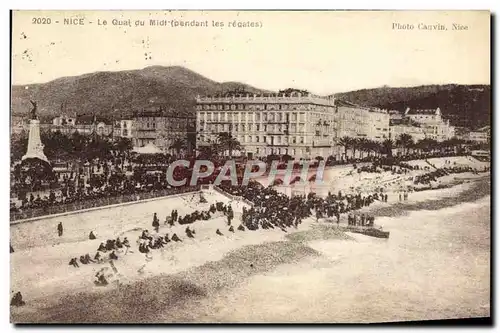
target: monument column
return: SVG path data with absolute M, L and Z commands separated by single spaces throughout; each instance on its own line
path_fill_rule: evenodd
M 29 130 L 28 146 L 26 154 L 22 158 L 22 160 L 28 159 L 35 158 L 42 160 L 48 163 L 49 162 L 43 151 L 44 147 L 41 141 L 40 134 L 40 122 L 37 118 L 36 112 L 37 106 L 36 102 L 31 101 L 33 108 L 31 111 L 31 117 L 30 121 Z

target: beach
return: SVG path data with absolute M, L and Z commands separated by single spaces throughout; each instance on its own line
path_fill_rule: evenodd
M 121 287 L 95 288 L 91 278 L 100 265 L 89 265 L 76 269 L 68 265 L 69 258 L 93 251 L 105 237 L 128 236 L 133 245 L 142 228 L 151 229 L 152 212 L 158 212 L 161 222 L 172 209 L 179 209 L 181 215 L 206 206 L 197 202 L 196 194 L 174 199 L 166 199 L 119 208 L 115 211 L 97 211 L 75 215 L 65 219 L 66 235 L 60 240 L 55 232 L 56 220 L 41 221 L 11 226 L 12 243 L 17 252 L 11 254 L 11 289 L 22 291 L 28 306 L 11 309 L 11 321 L 19 322 L 268 322 L 376 322 L 489 316 L 490 275 L 490 177 L 486 174 L 448 179 L 451 187 L 411 193 L 408 201 L 399 203 L 394 189 L 389 203 L 377 203 L 365 209 L 377 216 L 376 224 L 391 232 L 388 241 L 339 231 L 327 220 L 306 219 L 297 230 L 284 233 L 279 230 L 246 231 L 232 234 L 226 231 L 225 219 L 221 216 L 207 222 L 195 222 L 196 237 L 162 251 L 153 253 L 153 260 L 147 263 L 141 275 L 136 271 L 145 264 L 143 256 L 136 251 L 116 261 Z M 216 192 L 205 195 L 209 204 L 216 201 L 230 202 L 228 198 Z M 176 226 L 170 231 L 163 224 L 159 232 L 176 232 L 183 235 L 184 226 Z M 91 242 L 87 237 L 91 228 L 99 238 Z M 242 209 L 242 203 L 235 207 L 235 221 Z M 217 228 L 223 231 L 224 236 L 214 236 Z

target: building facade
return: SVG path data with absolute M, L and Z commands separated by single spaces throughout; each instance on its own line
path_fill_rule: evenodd
M 55 132 L 59 131 L 60 132 L 67 135 L 71 135 L 76 132 L 83 135 L 90 135 L 95 133 L 100 136 L 111 136 L 113 129 L 112 125 L 103 122 L 99 122 L 94 124 L 88 124 L 84 123 L 82 124 L 68 125 L 70 124 L 64 125 L 55 125 L 53 124 L 49 125 L 50 131 Z
M 302 158 L 313 158 L 317 156 L 328 157 L 332 152 L 332 147 L 337 136 L 334 98 L 322 98 L 303 91 L 289 89 L 276 94 L 259 95 L 247 93 L 234 92 L 219 96 L 197 98 L 196 129 L 198 134 L 197 143 L 201 145 L 217 141 L 218 133 L 227 132 L 239 141 L 248 157 L 260 157 L 274 154 L 279 155 L 289 155 L 297 159 Z
M 75 126 L 76 124 L 76 117 L 70 117 L 62 115 L 59 116 L 54 118 L 53 117 L 52 124 L 55 126 Z
M 433 139 L 439 142 L 451 139 L 455 136 L 454 126 L 450 126 L 449 120 L 444 120 L 442 117 L 440 108 L 434 109 L 416 109 L 414 110 L 407 108 L 403 116 L 419 124 L 423 130 L 426 138 Z
M 490 126 L 485 126 L 487 127 L 484 127 L 474 131 L 470 131 L 467 136 L 467 140 L 470 141 L 477 143 L 481 143 L 483 144 L 490 143 L 491 138 L 490 135 L 491 131 Z
M 118 125 L 116 129 L 117 129 L 118 135 L 119 136 L 124 138 L 133 139 L 134 125 L 134 120 L 120 120 Z
M 160 108 L 145 110 L 135 113 L 132 121 L 128 124 L 132 127 L 123 127 L 128 131 L 130 128 L 134 146 L 142 147 L 152 143 L 166 153 L 175 153 L 176 149 L 172 148 L 175 142 L 181 141 L 185 143 L 182 150 L 188 152 L 193 149 L 193 145 L 189 139 L 189 133 L 195 131 L 195 117 L 187 115 L 175 114 Z
M 387 110 L 365 107 L 357 105 L 344 101 L 336 101 L 337 124 L 338 128 L 338 136 L 341 137 L 363 138 L 380 142 L 390 137 L 389 136 L 390 115 Z
M 414 142 L 422 140 L 426 137 L 424 130 L 418 123 L 413 122 L 408 119 L 391 119 L 390 123 L 389 132 L 389 138 L 395 142 L 402 134 L 406 134 L 411 136 Z

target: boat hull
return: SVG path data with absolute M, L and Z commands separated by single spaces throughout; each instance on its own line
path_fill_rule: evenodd
M 344 231 L 346 232 L 350 232 L 357 233 L 372 237 L 379 238 L 385 238 L 385 239 L 389 238 L 390 232 L 386 231 L 383 231 L 379 229 L 371 227 L 370 227 L 369 227 L 347 226 L 349 227 L 343 227 Z

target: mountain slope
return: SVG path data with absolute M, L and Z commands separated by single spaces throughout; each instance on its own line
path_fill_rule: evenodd
M 135 111 L 150 107 L 162 106 L 180 113 L 193 112 L 196 95 L 209 95 L 239 88 L 252 92 L 259 93 L 264 91 L 244 84 L 232 82 L 224 83 L 219 83 L 202 76 L 188 69 L 176 66 L 172 67 L 153 66 L 138 70 L 115 72 L 100 72 L 71 77 L 60 78 L 47 83 L 12 87 L 12 114 L 27 114 L 30 109 L 30 99 L 38 102 L 39 111 L 42 117 L 53 116 L 61 113 L 74 114 L 90 114 L 94 113 L 109 117 L 113 115 L 117 117 L 128 115 Z
M 491 87 L 488 85 L 430 85 L 424 86 L 405 88 L 392 88 L 386 87 L 371 89 L 366 89 L 336 94 L 335 97 L 353 102 L 357 104 L 375 106 L 391 110 L 397 110 L 402 112 L 408 107 L 414 109 L 427 109 L 440 107 L 444 118 L 450 119 L 451 125 L 477 128 L 491 124 Z

